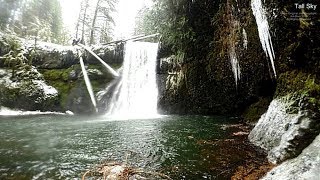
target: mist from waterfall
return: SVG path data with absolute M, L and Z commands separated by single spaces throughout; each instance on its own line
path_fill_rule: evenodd
M 158 48 L 158 43 L 140 42 L 132 42 L 130 41 L 126 43 L 125 50 L 125 54 L 124 61 L 122 69 L 121 78 L 113 92 L 113 93 L 108 109 L 108 116 L 115 118 L 128 119 L 158 117 L 157 108 L 158 90 L 156 80 L 156 63 Z

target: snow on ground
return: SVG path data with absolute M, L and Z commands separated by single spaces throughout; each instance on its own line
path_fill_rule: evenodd
M 37 88 L 38 88 L 44 92 L 45 98 L 46 99 L 48 97 L 54 97 L 58 95 L 58 91 L 53 87 L 52 86 L 48 86 L 44 81 L 40 80 L 33 80 L 33 82 Z
M 32 111 L 28 111 L 16 110 L 10 109 L 6 107 L 0 107 L 0 116 L 18 116 L 35 115 L 66 115 L 65 113 L 53 112 L 48 112 Z

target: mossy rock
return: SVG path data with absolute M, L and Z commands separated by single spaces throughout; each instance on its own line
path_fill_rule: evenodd
M 5 85 L 1 85 L 0 90 L 0 96 L 1 96 L 0 100 L 3 105 L 10 108 L 15 109 L 31 110 L 32 111 L 36 110 L 45 111 L 59 111 L 60 109 L 58 103 L 59 105 L 59 100 L 57 95 L 56 94 L 47 96 L 44 90 L 38 87 L 37 83 L 32 81 L 21 81 L 14 87 L 6 87 Z

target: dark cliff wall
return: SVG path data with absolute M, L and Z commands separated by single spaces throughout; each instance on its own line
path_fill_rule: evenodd
M 173 62 L 176 68 L 169 70 L 171 73 L 162 72 L 161 79 L 161 85 L 162 89 L 159 104 L 163 112 L 168 113 L 213 114 L 236 114 L 240 113 L 251 104 L 256 102 L 260 99 L 272 99 L 277 83 L 277 78 L 273 76 L 271 65 L 269 60 L 263 52 L 258 33 L 256 22 L 251 9 L 251 1 L 247 0 L 236 1 L 228 0 L 226 1 L 196 1 L 191 4 L 190 11 L 187 15 L 189 24 L 195 34 L 194 39 L 191 43 L 186 45 L 187 49 L 183 58 L 176 56 Z M 319 39 L 319 10 L 307 20 L 299 19 L 296 20 L 288 19 L 288 14 L 296 12 L 301 12 L 301 10 L 296 10 L 294 6 L 295 1 L 275 1 L 267 2 L 264 5 L 268 14 L 268 20 L 276 57 L 275 64 L 278 77 L 283 73 L 297 69 L 316 75 L 318 80 L 319 68 L 319 49 L 318 45 Z M 241 78 L 236 87 L 229 56 L 230 42 L 234 42 L 241 72 Z M 247 35 L 247 47 L 244 46 L 244 39 L 243 30 Z
M 259 96 L 268 96 L 273 95 L 274 81 L 269 74 L 268 61 L 264 54 L 260 43 L 257 29 L 254 17 L 250 9 L 250 1 L 243 1 L 238 3 L 239 6 L 236 10 L 231 7 L 237 7 L 236 2 L 216 2 L 210 1 L 202 2 L 199 1 L 192 5 L 191 12 L 190 23 L 192 28 L 195 33 L 195 41 L 189 45 L 185 59 L 180 64 L 183 75 L 183 80 L 180 85 L 176 94 L 166 90 L 164 97 L 160 99 L 159 103 L 164 112 L 175 113 L 185 112 L 185 113 L 208 114 L 234 114 L 240 111 L 249 104 L 257 100 Z M 228 41 L 236 41 L 237 55 L 240 63 L 241 73 L 241 79 L 236 86 L 229 57 L 228 48 Z M 243 28 L 247 34 L 248 45 L 247 50 L 243 45 Z M 238 27 L 233 27 L 232 21 L 239 23 Z M 229 38 L 232 33 L 234 33 L 234 39 Z

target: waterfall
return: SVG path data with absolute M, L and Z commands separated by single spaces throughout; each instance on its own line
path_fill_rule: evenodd
M 158 43 L 140 42 L 134 42 L 130 41 L 126 43 L 125 50 L 124 62 L 123 64 L 121 78 L 113 92 L 112 97 L 110 101 L 107 114 L 112 117 L 128 119 L 133 118 L 142 118 L 157 117 L 157 107 L 158 91 L 156 81 L 156 63 L 158 48 Z
M 267 20 L 266 11 L 263 6 L 261 0 L 252 0 L 251 2 L 251 6 L 253 13 L 253 14 L 255 17 L 258 29 L 260 41 L 263 49 L 265 53 L 270 60 L 275 77 L 276 76 L 276 72 L 274 62 L 275 56 L 274 52 L 271 38 L 269 30 L 269 25 Z

